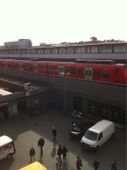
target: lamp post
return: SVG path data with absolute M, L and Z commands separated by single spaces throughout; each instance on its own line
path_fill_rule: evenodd
M 71 73 L 67 72 L 68 73 L 61 72 L 61 74 L 64 78 L 64 101 L 65 111 L 67 108 L 67 76 Z

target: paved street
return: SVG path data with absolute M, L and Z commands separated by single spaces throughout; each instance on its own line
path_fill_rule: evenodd
M 125 130 L 121 129 L 116 129 L 116 135 L 96 152 L 87 151 L 83 151 L 79 141 L 70 138 L 68 134 L 69 129 L 71 124 L 71 116 L 61 114 L 54 110 L 49 110 L 38 117 L 32 116 L 33 117 L 28 116 L 23 117 L 17 116 L 11 118 L 7 121 L 1 124 L 0 125 L 0 135 L 4 134 L 9 136 L 15 139 L 16 153 L 11 160 L 4 160 L 0 161 L 0 170 L 17 170 L 22 167 L 29 163 L 29 149 L 33 146 L 36 151 L 35 159 L 39 161 L 39 155 L 40 151 L 37 144 L 40 137 L 43 137 L 45 140 L 44 151 L 43 162 L 46 167 L 50 170 L 56 170 L 56 164 L 55 153 L 58 147 L 58 144 L 65 145 L 68 149 L 67 164 L 63 164 L 62 170 L 76 170 L 75 164 L 76 160 L 76 156 L 79 155 L 83 162 L 83 166 L 82 170 L 93 170 L 92 164 L 95 157 L 100 161 L 100 166 L 99 170 L 110 170 L 111 163 L 115 160 L 118 160 L 118 170 L 125 170 L 125 164 L 126 160 L 125 159 L 126 153 L 125 134 Z M 51 129 L 52 131 L 52 126 L 56 126 L 58 131 L 57 140 L 57 144 L 55 145 L 52 140 Z

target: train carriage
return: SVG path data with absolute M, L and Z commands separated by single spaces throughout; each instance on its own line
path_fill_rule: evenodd
M 48 71 L 48 62 L 46 61 L 37 61 L 38 73 L 39 74 L 43 75 L 47 75 Z
M 114 64 L 110 63 L 110 64 L 85 63 L 64 62 L 44 61 L 34 61 L 26 60 L 6 59 L 1 59 L 0 62 L 0 69 L 16 71 L 26 72 L 34 74 L 39 74 L 43 76 L 44 75 L 58 77 L 65 77 L 83 80 L 88 81 L 95 81 L 99 82 L 108 83 L 125 84 L 126 86 L 127 80 L 127 69 L 126 64 Z

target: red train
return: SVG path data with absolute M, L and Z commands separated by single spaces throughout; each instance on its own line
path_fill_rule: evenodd
M 36 74 L 40 74 L 44 76 L 68 77 L 69 78 L 84 80 L 89 81 L 96 81 L 106 83 L 114 83 L 120 85 L 126 85 L 127 81 L 127 68 L 126 64 L 105 64 L 85 63 L 65 62 L 44 61 L 33 61 L 25 60 L 5 59 L 0 59 L 0 69 L 23 72 L 26 72 Z

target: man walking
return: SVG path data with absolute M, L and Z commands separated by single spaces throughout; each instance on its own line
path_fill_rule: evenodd
M 45 140 L 42 138 L 40 138 L 38 142 L 38 147 L 40 147 L 40 161 L 42 161 L 43 153 L 43 147 L 45 143 Z
M 115 160 L 113 164 L 111 166 L 111 170 L 117 170 L 117 160 Z
M 54 127 L 53 125 L 52 130 L 53 139 L 56 139 L 57 131 L 55 125 Z
M 62 151 L 63 155 L 63 160 L 66 160 L 67 148 L 63 145 Z
M 98 169 L 100 165 L 99 161 L 97 159 L 96 161 L 96 157 L 93 163 L 94 170 L 98 170 Z
M 30 163 L 35 160 L 35 149 L 32 147 L 29 152 L 30 158 Z
M 80 157 L 78 156 L 77 155 L 76 166 L 77 170 L 81 170 L 82 165 L 82 161 Z
M 61 154 L 62 156 L 63 150 L 61 146 L 60 144 L 57 151 L 57 153 L 58 157 L 61 163 L 62 163 Z

